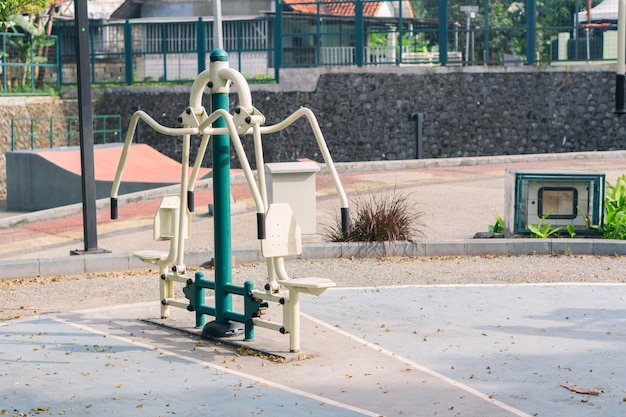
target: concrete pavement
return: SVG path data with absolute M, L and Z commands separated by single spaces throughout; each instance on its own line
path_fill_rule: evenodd
M 621 358 L 626 342 L 624 331 L 624 285 L 590 285 L 428 286 L 334 289 L 318 298 L 306 297 L 302 326 L 303 350 L 298 356 L 286 353 L 286 336 L 260 328 L 253 343 L 235 340 L 226 344 L 198 339 L 189 312 L 177 310 L 169 328 L 156 325 L 159 307 L 156 302 L 45 316 L 1 323 L 0 413 L 11 415 L 185 415 L 243 416 L 248 415 L 294 416 L 509 416 L 591 417 L 623 415 L 626 368 Z M 249 349 L 275 350 L 276 357 L 258 355 Z M 587 390 L 590 394 L 578 394 L 571 389 Z
M 626 345 L 623 302 L 626 292 L 624 284 L 405 286 L 331 289 L 321 296 L 303 299 L 302 353 L 289 354 L 287 336 L 259 328 L 252 343 L 228 339 L 220 343 L 198 339 L 192 313 L 173 308 L 173 320 L 161 321 L 158 303 L 124 305 L 0 322 L 0 413 L 10 415 L 161 415 L 382 416 L 615 416 L 625 414 L 626 367 L 620 357 Z M 342 165 L 342 176 L 349 190 L 398 190 L 410 193 L 424 214 L 426 239 L 418 245 L 398 245 L 397 250 L 425 255 L 442 255 L 528 252 L 549 253 L 559 245 L 558 240 L 497 239 L 481 240 L 469 239 L 476 231 L 484 231 L 502 209 L 504 168 L 512 165 L 531 168 L 592 169 L 606 173 L 610 182 L 623 172 L 625 152 L 522 159 L 503 157 L 488 164 L 460 165 L 452 162 L 413 161 L 363 164 L 362 170 Z M 0 270 L 30 268 L 34 273 L 75 268 L 87 270 L 139 267 L 125 251 L 152 246 L 150 218 L 156 209 L 152 198 L 134 199 L 119 223 L 106 220 L 106 206 L 99 215 L 102 246 L 114 251 L 107 255 L 68 256 L 69 250 L 80 246 L 80 213 L 61 220 L 49 213 L 38 222 L 26 222 L 14 216 L 3 219 L 12 226 L 0 231 L 2 260 Z M 233 220 L 233 252 L 238 261 L 257 257 L 250 213 L 245 210 Z M 188 243 L 190 261 L 203 262 L 211 257 L 210 220 L 202 211 L 194 217 L 194 235 Z M 360 248 L 328 245 L 313 235 L 307 245 L 310 254 L 345 255 L 353 251 L 380 257 L 395 249 L 391 246 Z M 319 219 L 328 219 L 326 211 L 334 208 L 323 174 L 318 181 Z M 619 242 L 580 243 L 574 250 L 604 250 L 611 255 L 624 253 Z M 234 186 L 235 202 L 246 202 L 245 187 Z

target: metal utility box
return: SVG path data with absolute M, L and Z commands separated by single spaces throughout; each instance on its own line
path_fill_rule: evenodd
M 301 234 L 317 234 L 316 205 L 316 188 L 315 175 L 320 169 L 316 163 L 310 162 L 287 162 L 283 163 L 269 163 L 265 164 L 266 182 L 269 203 L 289 203 L 296 219 L 301 229 Z
M 504 220 L 505 235 L 530 235 L 529 225 L 537 225 L 542 221 L 544 225 L 550 223 L 552 227 L 562 227 L 565 234 L 567 225 L 573 225 L 577 235 L 592 234 L 596 230 L 589 230 L 588 225 L 601 225 L 603 220 L 605 175 L 591 171 L 522 170 L 518 169 L 507 169 L 505 177 L 505 197 Z

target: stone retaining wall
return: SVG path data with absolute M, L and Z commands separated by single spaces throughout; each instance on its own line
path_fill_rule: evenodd
M 253 103 L 267 118 L 268 125 L 282 120 L 301 106 L 310 107 L 315 113 L 335 161 L 365 161 L 411 159 L 416 157 L 416 123 L 413 117 L 415 113 L 423 113 L 423 158 L 439 158 L 624 149 L 626 142 L 626 118 L 620 119 L 612 114 L 614 95 L 614 73 L 606 71 L 550 71 L 532 68 L 509 72 L 504 71 L 466 72 L 462 70 L 439 73 L 435 71 L 408 72 L 403 68 L 393 73 L 321 73 L 315 92 L 274 92 L 252 91 Z M 97 105 L 99 114 L 126 113 L 124 126 L 133 110 L 140 107 L 165 125 L 177 126 L 176 119 L 188 104 L 189 90 L 178 88 L 174 91 L 110 89 L 103 94 Z M 267 137 L 264 144 L 267 162 L 287 161 L 304 158 L 322 161 L 310 129 L 302 120 L 285 131 Z M 144 125 L 139 140 L 150 144 L 173 158 L 178 158 L 180 151 L 178 141 L 156 134 Z M 231 107 L 236 104 L 236 94 L 231 94 Z M 251 149 L 251 139 L 243 142 Z M 207 167 L 210 163 L 210 157 L 205 159 Z M 205 105 L 210 101 L 207 94 Z
M 390 72 L 388 68 L 378 69 L 322 70 L 315 88 L 307 88 L 304 81 L 291 92 L 280 91 L 287 83 L 276 86 L 251 86 L 254 105 L 266 116 L 267 124 L 277 123 L 302 106 L 310 107 L 316 115 L 334 160 L 342 162 L 411 159 L 416 157 L 416 123 L 413 117 L 417 112 L 423 114 L 423 158 L 438 158 L 568 152 L 624 149 L 626 145 L 626 119 L 613 116 L 615 76 L 608 68 L 546 68 L 542 67 L 490 68 L 399 67 Z M 94 95 L 96 114 L 122 114 L 124 130 L 133 112 L 140 108 L 165 126 L 178 127 L 177 119 L 189 103 L 189 86 L 147 88 L 125 87 L 105 89 Z M 301 119 L 287 130 L 264 137 L 265 162 L 279 162 L 305 158 L 322 161 L 311 130 Z M 50 104 L 41 104 L 45 99 L 26 99 L 19 105 L 0 105 L 0 124 L 6 150 L 10 148 L 10 117 L 27 115 L 76 115 L 76 102 L 47 99 Z M 138 141 L 149 144 L 170 157 L 180 160 L 180 139 L 160 135 L 140 122 Z M 0 198 L 5 191 L 4 151 L 0 156 Z M 243 138 L 246 149 L 252 150 L 252 138 Z M 203 166 L 211 166 L 210 149 Z M 192 158 L 199 141 L 196 137 L 192 146 Z M 231 94 L 231 107 L 236 105 L 236 94 Z M 208 108 L 210 100 L 207 93 L 203 104 Z M 233 166 L 239 166 L 233 151 Z M 249 160 L 254 168 L 254 159 L 250 153 Z

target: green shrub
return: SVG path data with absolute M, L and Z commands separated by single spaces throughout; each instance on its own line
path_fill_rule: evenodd
M 558 234 L 562 227 L 557 227 L 553 228 L 551 223 L 544 223 L 547 218 L 552 214 L 552 209 L 542 217 L 537 225 L 528 225 L 530 232 L 530 238 L 541 238 L 545 239 L 553 236 L 558 237 Z
M 607 239 L 618 239 L 622 240 L 626 239 L 626 177 L 623 173 L 616 181 L 615 185 L 611 185 L 607 180 L 605 190 L 604 224 L 600 227 L 594 226 L 601 231 L 603 237 Z
M 501 216 L 497 213 L 495 215 L 496 219 L 495 223 L 493 225 L 489 225 L 488 228 L 489 232 L 494 233 L 503 233 L 504 231 L 504 221 Z
M 424 235 L 420 229 L 423 225 L 421 218 L 423 214 L 410 202 L 407 196 L 397 194 L 395 188 L 393 191 L 380 194 L 371 193 L 366 197 L 357 194 L 351 206 L 350 230 L 348 234 L 342 233 L 340 216 L 335 216 L 333 224 L 325 226 L 324 238 L 333 242 L 372 242 L 410 240 Z

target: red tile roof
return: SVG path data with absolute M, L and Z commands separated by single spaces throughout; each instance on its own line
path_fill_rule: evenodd
M 318 6 L 320 13 L 347 16 L 355 16 L 354 2 L 336 2 L 336 0 L 283 0 L 283 3 L 289 5 L 292 10 L 297 12 L 315 14 L 318 12 Z M 363 2 L 364 16 L 376 16 L 383 2 L 373 2 Z

